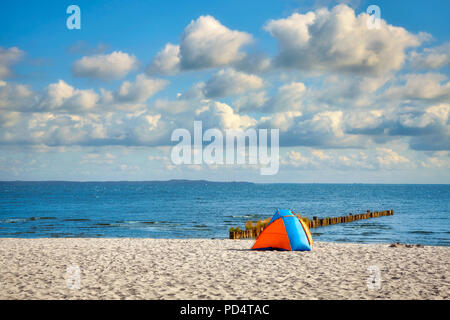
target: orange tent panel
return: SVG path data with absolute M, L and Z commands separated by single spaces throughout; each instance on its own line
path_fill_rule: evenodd
M 288 250 L 291 250 L 289 239 L 284 225 L 283 219 L 278 219 L 265 228 L 261 234 L 260 234 L 252 248 L 253 249 L 276 248 Z

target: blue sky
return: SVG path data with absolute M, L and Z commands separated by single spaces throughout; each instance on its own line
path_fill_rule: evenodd
M 0 19 L 0 180 L 149 180 L 182 179 L 239 180 L 274 182 L 450 183 L 449 137 L 450 83 L 448 79 L 450 55 L 449 22 L 450 3 L 446 1 L 334 1 L 330 0 L 288 1 L 16 1 L 2 4 Z M 174 166 L 170 159 L 170 133 L 176 128 L 191 128 L 194 120 L 202 120 L 207 127 L 221 129 L 280 128 L 280 170 L 276 176 L 261 176 L 255 166 Z M 380 7 L 383 22 L 379 30 L 369 30 L 365 23 L 367 6 L 376 4 Z M 68 30 L 66 8 L 74 3 L 81 8 L 81 30 Z

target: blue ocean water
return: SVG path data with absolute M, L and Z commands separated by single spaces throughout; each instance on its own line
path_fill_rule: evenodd
M 308 217 L 323 217 L 392 209 L 395 215 L 312 229 L 314 239 L 320 241 L 373 243 L 390 243 L 395 242 L 450 246 L 450 185 L 376 185 L 354 184 L 277 184 L 223 183 L 200 181 L 169 181 L 165 182 L 0 182 L 0 237 L 38 238 L 43 237 L 113 237 L 186 238 L 227 238 L 230 226 L 243 226 L 247 220 L 255 221 L 272 216 L 276 208 L 289 209 Z

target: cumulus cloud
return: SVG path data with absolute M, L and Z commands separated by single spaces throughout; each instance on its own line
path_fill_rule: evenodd
M 118 79 L 122 78 L 130 72 L 136 69 L 138 65 L 138 61 L 136 57 L 120 51 L 115 51 L 110 54 L 99 54 L 90 56 L 86 56 L 76 61 L 72 67 L 72 71 L 75 76 L 82 77 L 101 79 L 103 80 Z
M 200 16 L 197 20 L 193 21 L 185 28 L 180 40 L 180 45 L 174 45 L 169 43 L 159 52 L 151 63 L 147 70 L 151 74 L 173 74 L 181 70 L 197 70 L 227 66 L 237 62 L 245 58 L 246 54 L 241 51 L 241 48 L 252 41 L 252 37 L 249 33 L 229 29 L 211 16 Z
M 265 127 L 278 128 L 282 132 L 287 132 L 295 128 L 295 124 L 301 121 L 302 112 L 295 111 L 293 112 L 281 112 L 275 113 L 269 116 L 261 117 L 260 122 L 260 126 Z
M 420 162 L 420 165 L 424 168 L 437 168 L 441 169 L 445 168 L 446 169 L 450 168 L 450 161 L 449 152 L 447 151 L 437 151 L 439 152 L 434 152 L 424 160 Z
M 171 44 L 172 43 L 167 43 L 164 49 L 159 52 L 148 67 L 146 72 L 149 74 L 156 74 L 171 75 L 176 73 L 180 71 L 180 63 L 181 59 L 180 54 L 180 46 Z
M 417 114 L 418 113 L 400 114 L 399 117 L 399 123 L 404 129 L 409 128 L 417 130 L 420 130 L 425 133 L 441 132 L 441 130 L 449 125 L 450 104 L 442 104 L 434 106 L 428 107 L 423 113 Z
M 168 81 L 161 79 L 154 78 L 150 78 L 144 74 L 138 74 L 133 82 L 125 81 L 115 93 L 114 91 L 114 96 L 117 102 L 145 102 L 149 98 L 159 91 L 163 89 L 168 83 Z
M 308 149 L 302 148 L 302 151 L 293 150 L 289 150 L 286 154 L 282 156 L 281 164 L 287 166 L 304 170 L 306 169 L 311 170 L 329 169 L 348 170 L 360 169 L 365 170 L 388 170 L 409 169 L 417 167 L 420 163 L 416 163 L 406 155 L 399 152 L 395 151 L 390 147 L 380 147 L 373 150 L 369 153 L 365 151 L 355 150 L 332 150 Z
M 0 79 L 0 109 L 7 109 L 17 111 L 25 111 L 31 108 L 34 103 L 34 94 L 28 85 L 19 84 L 2 81 Z
M 352 134 L 377 135 L 384 134 L 389 127 L 390 126 L 389 121 L 385 114 L 384 110 L 364 110 L 366 111 L 349 112 L 344 115 L 344 121 L 345 125 L 344 132 Z
M 12 127 L 18 122 L 19 122 L 21 114 L 20 112 L 15 112 L 3 111 L 1 112 L 0 113 L 0 127 L 6 128 L 11 127 Z
M 261 73 L 265 73 L 271 70 L 271 60 L 265 55 L 261 53 L 252 53 L 248 54 L 242 59 L 233 64 L 234 68 L 240 71 L 257 74 Z
M 59 80 L 58 82 L 48 85 L 44 93 L 36 107 L 37 110 L 51 110 L 70 111 L 74 112 L 79 111 L 88 111 L 93 109 L 96 105 L 100 96 L 91 89 L 87 90 L 83 90 L 77 89 L 68 84 L 64 80 Z
M 412 66 L 417 69 L 427 69 L 425 70 L 434 69 L 438 69 L 447 67 L 450 67 L 450 41 L 437 47 L 431 48 L 423 48 L 422 52 L 412 51 L 409 55 L 408 59 Z
M 178 99 L 181 100 L 200 100 L 204 98 L 205 96 L 204 89 L 205 91 L 205 82 L 199 82 L 194 84 L 194 85 L 184 92 L 178 94 Z
M 431 100 L 448 101 L 450 98 L 450 83 L 445 75 L 437 73 L 428 73 L 424 74 L 408 74 L 400 78 L 404 81 L 404 85 L 395 85 L 388 88 L 384 94 L 385 98 L 390 99 L 417 100 Z
M 380 167 L 385 168 L 391 168 L 398 165 L 402 165 L 409 162 L 409 160 L 405 157 L 400 155 L 396 152 L 388 148 L 378 148 L 376 149 L 377 153 L 377 157 L 376 158 Z
M 8 77 L 12 75 L 12 71 L 11 69 L 12 65 L 16 63 L 22 59 L 25 53 L 20 49 L 16 47 L 12 47 L 8 49 L 6 49 L 0 46 L 0 80 Z
M 392 74 L 376 77 L 331 75 L 325 78 L 319 87 L 317 87 L 312 91 L 311 95 L 318 103 L 346 108 L 346 109 L 368 107 L 372 106 L 378 99 L 377 93 L 392 79 Z
M 239 97 L 233 101 L 233 106 L 236 111 L 241 112 L 245 112 L 254 111 L 262 108 L 263 105 L 267 102 L 269 98 L 266 91 L 262 90 L 263 91 L 254 91 L 247 94 Z
M 412 110 L 408 111 L 395 110 L 389 111 L 374 110 L 370 112 L 362 112 L 355 114 L 348 115 L 343 119 L 344 125 L 344 132 L 348 134 L 359 135 L 365 135 L 373 137 L 379 142 L 383 142 L 400 137 L 409 137 L 409 144 L 411 149 L 416 150 L 450 150 L 450 119 L 449 121 L 450 108 L 449 104 L 444 103 L 431 106 L 422 111 L 416 111 Z
M 320 170 L 325 169 L 352 170 L 356 169 L 373 170 L 380 166 L 378 160 L 368 156 L 366 152 L 358 151 L 332 151 L 330 150 L 326 151 L 308 148 L 309 149 L 302 148 L 301 151 L 290 150 L 281 156 L 281 164 L 286 167 L 289 167 L 296 170 Z
M 240 129 L 244 130 L 257 124 L 257 120 L 252 118 L 247 115 L 240 115 L 234 112 L 233 108 L 228 105 L 224 103 L 213 101 L 215 102 L 211 102 L 197 110 L 196 114 L 196 118 L 205 122 L 205 127 L 213 128 L 228 129 Z
M 204 91 L 204 95 L 209 98 L 225 97 L 231 95 L 242 94 L 249 90 L 253 90 L 261 88 L 264 85 L 264 81 L 258 76 L 236 71 L 232 69 L 227 69 L 225 70 L 221 70 L 212 76 L 206 83 L 203 89 Z
M 410 148 L 416 150 L 450 150 L 450 119 L 449 121 L 450 108 L 450 104 L 440 104 L 426 109 L 425 112 L 419 113 L 401 114 L 398 119 L 394 128 L 390 130 L 390 134 L 396 135 L 404 135 L 411 136 L 410 144 Z
M 285 146 L 303 146 L 327 148 L 360 148 L 367 147 L 370 141 L 367 137 L 349 134 L 345 132 L 344 114 L 342 110 L 336 111 L 326 111 L 320 112 L 310 115 L 304 115 L 300 112 L 290 112 L 276 113 L 262 118 L 257 126 L 262 127 L 280 128 L 280 145 Z
M 235 107 L 239 112 L 250 111 L 257 111 L 269 114 L 275 114 L 278 116 L 281 114 L 303 110 L 304 106 L 303 102 L 307 91 L 305 84 L 301 82 L 289 82 L 278 87 L 276 92 L 270 97 L 268 96 L 266 91 L 256 91 L 239 97 L 234 103 Z
M 63 80 L 58 81 L 50 84 L 41 92 L 33 92 L 28 85 L 18 84 L 2 81 L 0 81 L 0 109 L 25 112 L 74 112 L 78 113 L 85 112 L 101 112 L 117 110 L 129 110 L 142 109 L 146 107 L 145 102 L 152 96 L 164 88 L 170 82 L 162 79 L 150 78 L 144 74 L 138 74 L 134 81 L 124 81 L 117 90 L 111 91 L 100 89 L 100 94 L 92 89 L 79 89 L 75 88 Z
M 271 20 L 266 24 L 265 28 L 278 42 L 279 52 L 274 61 L 275 66 L 323 72 L 331 72 L 336 71 L 353 73 L 379 75 L 401 68 L 406 58 L 405 49 L 420 45 L 420 38 L 399 27 L 391 26 L 382 19 L 380 29 L 367 29 L 367 20 L 370 16 L 363 12 L 356 17 L 354 10 L 345 5 L 338 5 L 330 11 L 325 8 L 303 14 L 295 13 L 285 19 Z
M 0 128 L 0 144 L 28 144 L 54 146 L 64 146 L 79 145 L 83 146 L 104 145 L 117 145 L 136 146 L 143 145 L 152 146 L 167 143 L 166 137 L 170 134 L 161 118 L 161 115 L 149 112 L 135 112 L 113 113 L 109 112 L 100 114 L 90 113 L 79 114 L 44 112 L 38 113 L 22 113 L 12 126 L 8 128 Z
M 273 112 L 296 111 L 300 110 L 302 106 L 302 102 L 306 91 L 306 86 L 301 82 L 290 82 L 292 83 L 285 84 L 279 87 L 276 94 L 269 100 L 265 104 L 262 109 L 265 112 L 273 113 Z

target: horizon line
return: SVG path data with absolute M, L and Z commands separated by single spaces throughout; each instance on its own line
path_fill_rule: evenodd
M 197 183 L 201 182 L 206 183 L 235 183 L 258 184 L 336 184 L 349 185 L 353 184 L 368 185 L 450 185 L 450 183 L 396 183 L 380 182 L 376 183 L 372 182 L 264 182 L 242 181 L 217 181 L 201 179 L 170 179 L 166 180 L 0 180 L 0 183 L 9 183 L 13 182 L 26 183 L 32 183 L 45 182 L 54 183 L 58 182 L 75 183 L 154 183 L 177 182 Z

